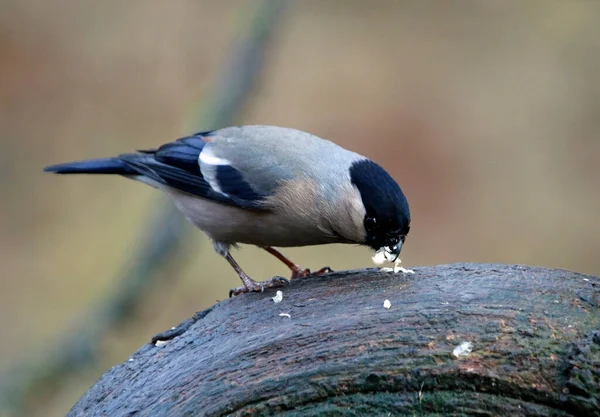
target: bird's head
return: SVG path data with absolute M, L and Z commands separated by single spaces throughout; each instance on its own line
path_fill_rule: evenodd
M 410 213 L 408 203 L 400 187 L 384 169 L 372 161 L 366 159 L 355 162 L 350 169 L 351 181 L 360 193 L 365 210 L 364 225 L 366 236 L 364 244 L 378 251 L 382 249 L 392 255 L 392 260 L 397 259 L 410 229 Z

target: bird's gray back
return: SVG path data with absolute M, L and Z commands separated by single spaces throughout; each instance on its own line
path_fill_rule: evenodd
M 335 188 L 343 181 L 349 178 L 348 168 L 354 161 L 365 159 L 365 157 L 345 149 L 332 142 L 295 129 L 271 126 L 257 125 L 225 128 L 213 132 L 211 140 L 206 146 L 208 151 L 216 157 L 226 160 L 243 174 L 257 191 L 266 194 L 273 193 L 281 181 L 303 178 L 311 179 L 324 188 L 333 188 L 325 192 L 335 192 Z

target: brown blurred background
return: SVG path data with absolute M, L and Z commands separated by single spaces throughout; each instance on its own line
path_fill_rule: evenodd
M 305 0 L 291 3 L 269 51 L 264 71 L 239 124 L 272 124 L 303 129 L 378 160 L 397 179 L 411 204 L 412 226 L 402 257 L 405 266 L 466 262 L 524 263 L 600 274 L 600 199 L 598 180 L 600 173 L 600 1 L 339 1 Z M 41 173 L 46 164 L 103 156 L 159 145 L 197 129 L 197 104 L 219 72 L 232 42 L 239 37 L 250 1 L 86 1 L 5 0 L 0 3 L 0 172 L 2 196 L 0 206 L 0 331 L 0 370 L 35 357 L 60 343 L 86 311 L 110 295 L 141 239 L 148 219 L 167 199 L 149 187 L 117 178 L 84 176 L 62 177 Z M 40 403 L 32 415 L 61 416 L 102 372 L 122 361 L 153 336 L 226 296 L 229 288 L 240 284 L 228 264 L 216 255 L 201 232 L 195 232 L 193 248 L 178 259 L 184 265 L 152 289 L 133 322 L 103 341 L 101 361 L 66 382 L 63 390 Z M 285 250 L 295 261 L 312 268 L 327 264 L 339 269 L 371 266 L 370 252 L 362 247 L 331 246 Z M 269 255 L 245 246 L 237 255 L 239 263 L 256 279 L 288 272 Z

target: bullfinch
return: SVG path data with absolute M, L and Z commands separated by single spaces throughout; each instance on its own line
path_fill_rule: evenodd
M 292 270 L 291 279 L 329 272 L 329 267 L 313 273 L 298 266 L 274 248 L 342 243 L 364 245 L 397 259 L 410 228 L 410 212 L 406 198 L 396 181 L 381 167 L 370 159 L 303 131 L 282 127 L 257 125 L 233 127 L 196 133 L 153 149 L 124 154 L 112 158 L 94 159 L 47 166 L 44 171 L 62 174 L 116 174 L 148 184 L 165 192 L 188 220 L 210 237 L 217 253 L 226 259 L 242 280 L 244 286 L 231 290 L 230 296 L 280 285 L 287 280 L 279 276 L 260 283 L 249 277 L 232 257 L 230 249 L 239 243 L 255 245 L 274 255 Z

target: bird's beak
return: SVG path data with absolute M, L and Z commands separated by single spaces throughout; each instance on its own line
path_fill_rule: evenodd
M 395 262 L 398 258 L 400 254 L 402 248 L 403 242 L 401 241 L 399 241 L 395 246 L 387 248 L 389 249 L 389 253 L 393 255 L 394 256 L 392 261 Z

